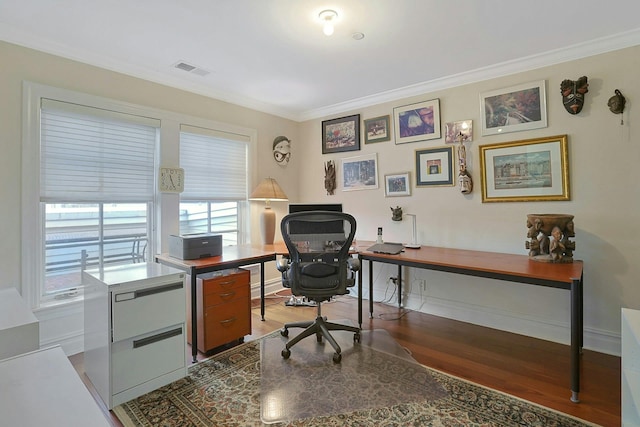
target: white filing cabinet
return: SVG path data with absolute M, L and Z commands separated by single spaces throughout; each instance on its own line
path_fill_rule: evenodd
M 142 263 L 87 271 L 82 274 L 85 285 L 85 324 L 84 361 L 85 371 L 98 393 L 109 409 L 186 376 L 186 353 L 185 314 L 186 296 L 183 272 L 157 263 Z
M 0 402 L 1 425 L 28 427 L 36 426 L 59 427 L 83 426 L 98 427 L 108 427 L 112 425 L 107 419 L 61 348 L 57 346 L 23 354 L 0 361 L 0 388 L 2 395 Z
M 622 415 L 622 425 L 627 427 L 632 426 L 640 427 L 640 311 L 622 308 L 622 359 L 621 379 Z
M 39 324 L 38 320 L 15 288 L 9 288 L 0 290 L 0 359 L 6 358 L 39 349 Z

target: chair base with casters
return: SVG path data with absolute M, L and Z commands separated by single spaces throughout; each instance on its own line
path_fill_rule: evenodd
M 283 329 L 280 332 L 283 337 L 289 337 L 289 328 L 304 328 L 306 329 L 285 344 L 285 348 L 281 353 L 283 358 L 288 359 L 291 354 L 291 348 L 301 340 L 314 334 L 316 335 L 317 342 L 321 343 L 323 338 L 327 340 L 335 350 L 333 357 L 334 363 L 340 363 L 342 357 L 341 352 L 341 348 L 329 331 L 338 330 L 354 332 L 354 342 L 359 343 L 361 339 L 360 328 L 353 326 L 339 324 L 327 321 L 327 318 L 322 316 L 321 311 L 321 303 L 318 301 L 318 312 L 315 321 L 305 321 L 289 323 L 285 324 Z

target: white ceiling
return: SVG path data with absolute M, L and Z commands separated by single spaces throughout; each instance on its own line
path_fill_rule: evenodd
M 296 120 L 306 120 L 449 87 L 640 44 L 640 0 L 399 0 L 0 0 L 0 39 L 17 44 Z M 334 34 L 328 37 L 323 34 L 317 13 L 326 8 L 335 9 L 339 15 Z M 176 69 L 175 64 L 182 61 L 209 72 L 203 76 Z M 351 37 L 354 32 L 364 32 L 364 39 L 357 41 Z M 578 78 L 586 70 L 576 70 L 566 78 Z

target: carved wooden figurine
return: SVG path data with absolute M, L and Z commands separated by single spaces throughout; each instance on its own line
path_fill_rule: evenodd
M 527 236 L 530 240 L 525 242 L 526 249 L 529 249 L 529 257 L 536 261 L 544 262 L 563 263 L 568 263 L 573 262 L 573 250 L 575 250 L 575 242 L 571 241 L 569 237 L 575 237 L 573 215 L 563 214 L 529 214 L 527 217 Z
M 325 163 L 325 170 L 324 185 L 328 195 L 334 195 L 335 190 L 336 186 L 336 175 L 335 166 L 334 162 L 330 160 Z

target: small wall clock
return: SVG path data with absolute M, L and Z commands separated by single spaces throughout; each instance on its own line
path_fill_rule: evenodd
M 183 192 L 184 188 L 184 169 L 180 168 L 175 168 L 161 167 L 159 175 L 159 192 L 175 193 L 179 193 Z

